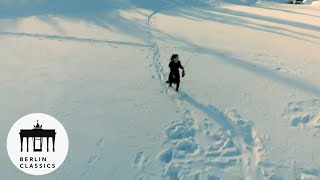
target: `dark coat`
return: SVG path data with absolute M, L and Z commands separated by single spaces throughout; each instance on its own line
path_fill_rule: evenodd
M 179 68 L 182 69 L 184 69 L 183 66 L 182 66 L 180 61 L 179 60 L 176 64 L 174 61 L 171 61 L 169 64 L 170 71 L 169 78 L 169 82 L 174 83 L 180 83 L 180 75 Z

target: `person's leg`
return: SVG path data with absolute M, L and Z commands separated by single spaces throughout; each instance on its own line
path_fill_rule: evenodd
M 180 83 L 180 79 L 178 75 L 177 77 L 178 77 L 176 80 L 176 90 L 178 93 Z
M 170 71 L 169 75 L 167 83 L 168 82 L 169 83 L 169 87 L 171 87 L 173 82 L 172 73 Z

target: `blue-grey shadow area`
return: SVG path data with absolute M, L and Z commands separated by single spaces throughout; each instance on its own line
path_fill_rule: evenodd
M 206 0 L 93 0 L 40 0 L 42 1 L 29 0 L 19 1 L 21 0 L 3 1 L 0 0 L 0 19 L 16 19 L 35 16 L 43 22 L 47 24 L 60 35 L 65 35 L 65 31 L 59 22 L 55 17 L 58 17 L 75 22 L 82 21 L 89 23 L 102 28 L 128 35 L 148 44 L 150 44 L 149 39 L 150 39 L 148 31 L 146 27 L 146 22 L 139 22 L 133 19 L 127 18 L 121 14 L 121 10 L 134 10 L 138 8 L 149 10 L 149 12 L 143 11 L 135 11 L 147 17 L 153 12 L 158 12 L 162 10 L 178 7 L 185 7 L 183 8 L 193 7 L 204 8 L 210 6 Z M 239 0 L 230 0 L 236 3 L 244 4 Z M 112 37 L 108 37 L 105 39 L 113 39 Z M 20 22 L 11 22 L 15 24 Z
M 121 10 L 134 10 L 137 8 L 147 9 L 151 11 L 154 11 L 159 8 L 164 7 L 168 4 L 166 1 L 160 0 L 158 1 L 152 0 L 144 2 L 144 0 L 43 0 L 39 1 L 31 0 L 26 0 L 22 1 L 18 0 L 6 1 L 4 2 L 0 0 L 0 19 L 16 19 L 34 16 L 50 26 L 60 35 L 65 35 L 64 28 L 60 26 L 59 21 L 52 17 L 58 17 L 75 22 L 84 22 L 95 25 L 95 26 L 121 33 L 134 37 L 144 42 L 148 39 L 147 30 L 145 22 L 137 22 L 136 20 L 124 17 L 121 13 Z M 105 39 L 113 39 L 112 37 L 108 37 Z M 148 16 L 148 14 L 143 14 L 144 16 Z M 157 5 L 152 3 L 157 2 Z
M 187 102 L 211 118 L 216 120 L 223 129 L 230 130 L 234 133 L 235 131 L 234 126 L 226 119 L 228 119 L 222 111 L 221 111 L 217 108 L 211 105 L 204 105 L 198 101 L 193 98 L 193 97 L 189 95 L 185 92 L 184 91 L 180 91 L 179 94 L 179 99 Z
M 63 15 L 67 16 L 73 14 L 71 15 L 87 14 L 100 12 L 104 12 L 116 9 L 124 8 L 128 8 L 129 4 L 121 2 L 123 1 L 111 0 L 104 0 L 106 1 L 98 0 L 93 1 L 87 0 L 53 0 L 55 1 L 48 0 L 36 1 L 32 0 L 28 0 L 22 1 L 12 0 L 12 2 L 9 1 L 3 2 L 0 1 L 0 18 L 15 18 L 31 16 L 52 15 Z
M 310 14 L 299 12 L 294 11 L 286 9 L 282 9 L 274 7 L 263 7 L 255 6 L 255 7 L 263 9 L 267 9 L 277 11 L 288 13 L 307 16 L 313 17 L 320 18 L 320 16 Z
M 63 19 L 70 20 L 74 22 L 81 21 L 87 22 L 102 28 L 122 33 L 138 39 L 144 42 L 150 38 L 146 26 L 146 22 L 139 22 L 133 19 L 123 17 L 120 10 L 135 10 L 138 8 L 149 10 L 151 12 L 141 11 L 136 11 L 147 17 L 153 12 L 157 12 L 161 10 L 179 6 L 188 7 L 202 7 L 206 6 L 203 0 L 181 0 L 183 1 L 175 0 L 97 0 L 43 0 L 39 1 L 29 0 L 19 1 L 21 0 L 3 1 L 0 0 L 0 19 L 16 19 L 35 16 L 45 23 L 49 25 L 60 34 L 64 35 L 64 29 L 54 17 L 62 17 Z M 113 39 L 111 36 L 106 39 Z
M 121 13 L 117 10 L 111 10 L 105 13 L 100 12 L 92 14 L 78 14 L 80 15 L 71 14 L 67 16 L 61 15 L 54 16 L 48 15 L 42 15 L 36 17 L 42 22 L 48 24 L 51 28 L 55 30 L 56 32 L 52 34 L 40 34 L 22 33 L 24 32 L 19 33 L 9 32 L 6 30 L 2 30 L 2 35 L 28 36 L 30 37 L 32 36 L 37 38 L 41 37 L 42 38 L 79 41 L 86 42 L 94 42 L 92 41 L 98 42 L 116 41 L 113 37 L 106 34 L 101 34 L 103 37 L 103 39 L 92 39 L 84 37 L 75 37 L 71 35 L 66 35 L 64 27 L 60 23 L 56 17 L 72 22 L 79 22 L 77 21 L 85 22 L 91 25 L 104 29 L 116 32 L 133 37 L 146 44 L 151 44 L 147 41 L 148 39 L 148 31 L 144 22 L 138 22 L 132 19 L 127 18 L 121 15 Z M 19 22 L 15 22 L 15 21 L 11 23 L 16 23 L 17 26 Z M 1 26 L 0 31 L 1 33 Z M 90 29 L 87 30 L 90 31 Z
M 56 15 L 62 15 L 66 16 L 71 15 L 83 15 L 87 14 L 94 13 L 104 12 L 112 10 L 128 9 L 139 8 L 145 9 L 153 11 L 157 11 L 174 7 L 198 7 L 202 8 L 210 6 L 215 3 L 215 1 L 199 0 L 39 0 L 9 0 L 7 1 L 0 1 L 0 18 L 16 18 L 30 16 L 49 15 L 47 14 Z M 254 4 L 257 0 L 227 0 L 223 2 L 235 4 L 247 5 Z
M 219 12 L 224 12 L 228 14 L 234 15 L 239 17 L 243 17 L 259 20 L 270 22 L 274 22 L 275 23 L 288 25 L 293 27 L 297 27 L 305 29 L 313 30 L 318 31 L 320 30 L 320 23 L 319 26 L 318 26 L 307 24 L 301 22 L 286 20 L 276 18 L 272 17 L 264 16 L 250 13 L 233 10 L 221 8 L 216 10 Z
M 139 43 L 122 41 L 117 41 L 105 40 L 89 38 L 85 38 L 70 36 L 51 35 L 40 34 L 24 33 L 6 32 L 0 32 L 0 36 L 9 36 L 26 37 L 41 38 L 53 40 L 60 40 L 77 42 L 94 43 L 104 43 L 122 45 L 135 46 L 140 47 L 144 47 L 153 48 L 153 46 L 151 45 Z
M 223 112 L 217 108 L 211 105 L 205 105 L 201 103 L 185 92 L 181 91 L 180 93 L 179 91 L 179 99 L 190 104 L 198 110 L 205 114 L 206 115 L 211 119 L 215 120 L 224 130 L 228 130 L 230 131 L 232 136 L 241 136 L 247 144 L 253 144 L 254 141 L 251 135 L 252 127 L 252 123 L 244 124 L 243 120 L 240 124 L 235 123 L 237 122 L 233 122 L 230 118 L 226 116 L 224 112 Z
M 145 22 L 138 22 L 133 19 L 127 18 L 122 15 L 120 10 L 133 9 L 137 8 L 133 4 L 110 0 L 104 1 L 99 0 L 95 1 L 81 0 L 71 0 L 65 1 L 61 0 L 49 1 L 44 0 L 42 3 L 36 3 L 37 1 L 25 1 L 27 2 L 31 2 L 13 6 L 9 6 L 6 8 L 0 6 L 0 18 L 13 19 L 17 19 L 26 17 L 35 16 L 44 23 L 46 23 L 56 31 L 58 35 L 65 36 L 64 28 L 56 17 L 73 22 L 85 22 L 101 28 L 124 34 L 138 39 L 142 42 L 146 42 L 148 38 L 147 30 Z M 112 37 L 106 37 L 106 39 L 115 39 Z M 11 23 L 19 23 L 19 21 L 14 21 Z M 43 36 L 51 36 L 49 35 L 43 34 Z M 143 14 L 144 16 L 148 16 L 148 14 Z
M 315 26 L 303 23 L 291 21 L 287 21 L 280 19 L 251 14 L 233 10 L 222 8 L 189 8 L 187 9 L 183 8 L 179 8 L 172 12 L 162 12 L 172 16 L 178 16 L 189 19 L 200 21 L 204 20 L 242 27 L 259 31 L 263 32 L 267 32 L 275 34 L 286 37 L 313 43 L 320 43 L 314 40 L 320 39 L 320 32 L 318 36 L 312 35 L 298 31 L 292 30 L 293 29 L 283 27 L 268 25 L 265 23 L 256 23 L 248 20 L 260 20 L 264 22 L 269 22 L 281 25 L 285 24 L 292 27 L 298 27 L 310 30 L 314 30 L 316 31 L 320 30 L 320 26 Z

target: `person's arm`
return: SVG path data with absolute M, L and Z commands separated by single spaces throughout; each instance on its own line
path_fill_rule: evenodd
M 182 70 L 182 77 L 186 76 L 185 75 L 185 71 L 184 68 L 179 60 L 179 64 L 181 65 L 179 65 Z
M 179 69 L 180 67 L 183 71 L 184 69 L 184 68 L 181 63 L 181 61 L 179 61 Z

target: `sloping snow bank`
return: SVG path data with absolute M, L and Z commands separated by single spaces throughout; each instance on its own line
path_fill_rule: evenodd
M 318 0 L 304 0 L 304 2 L 303 0 L 304 4 L 306 4 L 310 5 L 314 7 L 320 7 L 320 1 Z
M 314 1 L 310 4 L 313 6 L 318 7 L 320 8 L 320 1 L 319 0 L 318 1 Z

